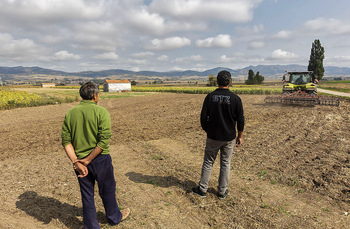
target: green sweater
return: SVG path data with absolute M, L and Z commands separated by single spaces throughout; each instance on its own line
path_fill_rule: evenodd
M 78 159 L 81 159 L 89 155 L 92 150 L 97 146 L 103 150 L 100 154 L 109 154 L 109 144 L 111 136 L 111 125 L 109 112 L 105 108 L 98 106 L 95 102 L 88 100 L 82 100 L 80 104 L 74 107 L 68 111 L 65 117 L 64 122 L 62 126 L 62 144 L 64 147 L 69 144 L 72 143 L 73 146 Z

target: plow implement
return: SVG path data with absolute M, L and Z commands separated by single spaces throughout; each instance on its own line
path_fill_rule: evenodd
M 326 97 L 320 96 L 316 94 L 310 94 L 306 92 L 302 91 L 299 90 L 292 93 L 288 93 L 281 95 L 274 95 L 265 97 L 265 103 L 274 103 L 289 104 L 310 105 L 320 105 L 335 106 L 339 106 L 340 100 L 339 102 L 339 98 L 333 97 Z

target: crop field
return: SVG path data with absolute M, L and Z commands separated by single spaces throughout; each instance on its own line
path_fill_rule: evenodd
M 158 84 L 160 85 L 150 85 L 132 86 L 132 92 L 164 92 L 177 93 L 200 94 L 206 94 L 216 89 L 215 87 L 192 86 L 188 86 L 166 85 Z M 282 92 L 280 85 L 277 87 L 265 87 L 254 85 L 234 85 L 230 90 L 238 94 L 278 94 Z M 58 86 L 55 88 L 62 89 L 79 89 L 79 86 Z M 104 89 L 101 85 L 99 89 Z
M 96 189 L 96 205 L 101 228 L 348 228 L 350 221 L 350 101 L 342 100 L 339 107 L 316 106 L 312 107 L 269 105 L 264 103 L 265 95 L 241 94 L 246 120 L 242 146 L 235 149 L 231 164 L 229 195 L 225 200 L 219 200 L 215 194 L 219 172 L 219 163 L 214 164 L 207 197 L 203 199 L 193 195 L 190 190 L 199 182 L 206 137 L 200 126 L 199 117 L 205 94 L 158 93 L 134 92 L 131 97 L 105 98 L 98 103 L 110 112 L 112 125 L 111 153 L 117 185 L 116 195 L 120 208 L 128 207 L 132 210 L 130 218 L 115 227 L 108 226 L 101 200 Z M 61 145 L 60 138 L 62 123 L 66 112 L 79 102 L 74 102 L 35 107 L 26 107 L 0 111 L 0 165 L 2 177 L 0 181 L 0 201 L 2 205 L 0 212 L 0 228 L 26 228 L 30 229 L 45 228 L 79 228 L 82 224 L 82 208 L 78 183 L 71 164 Z M 74 99 L 76 90 L 70 90 Z M 53 91 L 70 89 L 51 89 Z
M 190 86 L 184 87 L 162 87 L 158 86 L 154 87 L 150 86 L 145 87 L 145 86 L 135 86 L 131 89 L 134 91 L 143 92 L 165 92 L 178 93 L 199 94 L 206 94 L 211 92 L 215 90 L 217 88 L 213 87 L 188 87 Z M 282 90 L 281 88 L 267 88 L 254 86 L 248 87 L 250 86 L 246 86 L 242 87 L 234 87 L 230 89 L 232 91 L 237 94 L 281 94 Z
M 6 109 L 10 109 L 20 107 L 26 107 L 43 105 L 48 104 L 67 103 L 80 100 L 79 90 L 80 86 L 59 87 L 51 88 L 29 87 L 25 87 L 11 87 L 11 89 L 0 90 L 0 110 Z M 146 93 L 138 92 L 130 92 L 126 93 L 114 92 L 109 93 L 101 92 L 100 97 L 101 99 L 110 98 L 116 98 L 138 96 L 142 96 Z
M 19 107 L 26 107 L 42 105 L 44 103 L 48 104 L 51 101 L 44 101 L 44 98 L 36 94 L 27 93 L 26 91 L 20 91 L 4 90 L 0 90 L 0 110 L 3 109 L 9 109 Z

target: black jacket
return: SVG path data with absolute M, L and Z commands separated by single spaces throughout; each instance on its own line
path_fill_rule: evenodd
M 203 105 L 200 119 L 203 130 L 207 132 L 207 137 L 214 140 L 223 141 L 230 141 L 236 138 L 236 123 L 238 131 L 243 131 L 244 127 L 244 119 L 243 108 L 242 103 L 240 97 L 235 94 L 228 89 L 223 89 L 219 88 L 214 91 L 208 94 L 205 99 Z

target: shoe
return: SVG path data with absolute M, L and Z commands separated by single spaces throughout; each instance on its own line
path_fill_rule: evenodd
M 131 211 L 129 208 L 125 208 L 127 209 L 121 210 L 122 216 L 121 222 L 122 221 L 124 221 L 129 215 Z
M 206 192 L 202 192 L 199 187 L 194 187 L 196 188 L 192 188 L 192 193 L 195 193 L 193 194 L 200 196 L 198 197 L 205 198 L 206 196 Z
M 225 199 L 227 197 L 228 193 L 228 189 L 225 189 L 227 190 L 223 193 L 225 194 L 218 194 L 218 198 L 221 199 Z

